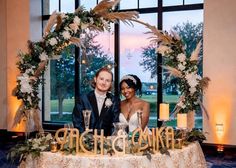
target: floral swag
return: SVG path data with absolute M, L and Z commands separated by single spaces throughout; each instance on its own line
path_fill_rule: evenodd
M 208 113 L 206 109 L 203 105 L 201 100 L 205 90 L 208 86 L 210 79 L 209 77 L 201 77 L 198 73 L 199 54 L 201 49 L 201 40 L 197 45 L 191 55 L 187 55 L 185 50 L 185 46 L 181 38 L 174 32 L 169 33 L 165 31 L 160 31 L 155 27 L 141 21 L 136 21 L 145 25 L 150 31 L 146 33 L 152 35 L 151 40 L 156 46 L 156 52 L 160 54 L 164 57 L 164 62 L 163 69 L 166 69 L 171 76 L 179 79 L 178 84 L 181 95 L 174 109 L 174 114 L 179 113 L 187 113 L 196 110 L 199 106 L 203 110 L 209 119 Z
M 96 7 L 89 11 L 85 11 L 83 7 L 79 7 L 74 13 L 61 13 L 53 12 L 44 30 L 44 34 L 42 40 L 38 42 L 34 42 L 28 41 L 28 53 L 19 52 L 19 61 L 17 62 L 17 66 L 21 74 L 17 78 L 17 87 L 13 90 L 13 94 L 19 99 L 23 101 L 22 102 L 16 113 L 14 120 L 13 126 L 15 126 L 19 123 L 24 119 L 26 122 L 26 132 L 29 131 L 29 127 L 32 127 L 30 120 L 32 120 L 34 124 L 34 128 L 37 130 L 42 130 L 42 127 L 40 123 L 39 114 L 40 109 L 39 106 L 39 100 L 38 93 L 39 85 L 43 82 L 41 77 L 44 72 L 49 61 L 52 58 L 58 57 L 62 50 L 69 45 L 74 44 L 78 46 L 82 49 L 82 53 L 85 54 L 84 46 L 81 38 L 84 37 L 84 34 L 90 31 L 96 31 L 101 32 L 106 30 L 110 31 L 110 23 L 114 23 L 120 20 L 125 23 L 130 24 L 130 19 L 135 19 L 138 17 L 138 13 L 134 11 L 126 12 L 114 12 L 112 9 L 118 4 L 120 0 L 116 0 L 112 1 L 108 0 L 102 0 Z

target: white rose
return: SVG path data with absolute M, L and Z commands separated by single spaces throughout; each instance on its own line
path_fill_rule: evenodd
M 74 23 L 73 23 L 68 26 L 76 33 L 78 29 L 78 25 Z
M 81 20 L 80 19 L 78 16 L 75 16 L 73 22 L 78 25 L 80 25 Z
M 189 88 L 190 93 L 193 94 L 196 92 L 196 88 L 194 87 L 190 87 L 192 88 Z
M 105 107 L 109 107 L 113 104 L 110 98 L 107 98 L 105 102 Z
M 182 71 L 186 68 L 185 67 L 183 64 L 178 64 L 178 69 Z
M 185 76 L 185 77 L 190 87 L 196 87 L 198 83 L 197 77 L 198 75 L 194 73 L 190 73 Z
M 182 53 L 181 53 L 177 55 L 177 59 L 181 62 L 184 62 L 186 58 L 186 56 Z
M 29 76 L 26 74 L 21 75 L 23 76 L 18 76 L 17 79 L 21 81 L 20 82 L 21 88 L 20 89 L 22 93 L 32 93 L 33 90 L 29 82 L 30 82 Z
M 48 55 L 44 52 L 42 52 L 39 57 L 41 61 L 44 61 L 48 59 Z
M 28 82 L 21 82 L 21 89 L 20 89 L 22 93 L 32 93 L 33 90 L 31 86 Z
M 64 30 L 62 34 L 63 38 L 67 40 L 71 38 L 71 36 L 69 32 L 69 31 L 66 30 L 65 32 Z
M 58 43 L 56 38 L 52 38 L 49 40 L 49 44 L 52 46 L 56 45 Z

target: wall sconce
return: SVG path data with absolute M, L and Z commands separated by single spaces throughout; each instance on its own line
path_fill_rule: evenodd
M 224 125 L 222 124 L 216 124 L 216 133 L 218 136 L 222 136 L 224 132 Z

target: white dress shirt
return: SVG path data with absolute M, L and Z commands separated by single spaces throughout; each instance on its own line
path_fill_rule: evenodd
M 103 104 L 104 104 L 104 101 L 106 97 L 106 93 L 102 95 L 98 94 L 95 89 L 95 95 L 97 102 L 98 109 L 99 115 L 100 116 Z

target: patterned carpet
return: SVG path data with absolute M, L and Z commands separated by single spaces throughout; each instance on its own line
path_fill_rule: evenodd
M 236 154 L 231 152 L 231 153 L 226 154 L 224 153 L 207 152 L 204 151 L 206 157 L 207 165 L 208 168 L 236 168 Z M 19 164 L 9 162 L 6 157 L 8 150 L 17 142 L 1 142 L 0 140 L 0 168 L 17 168 L 17 165 Z

